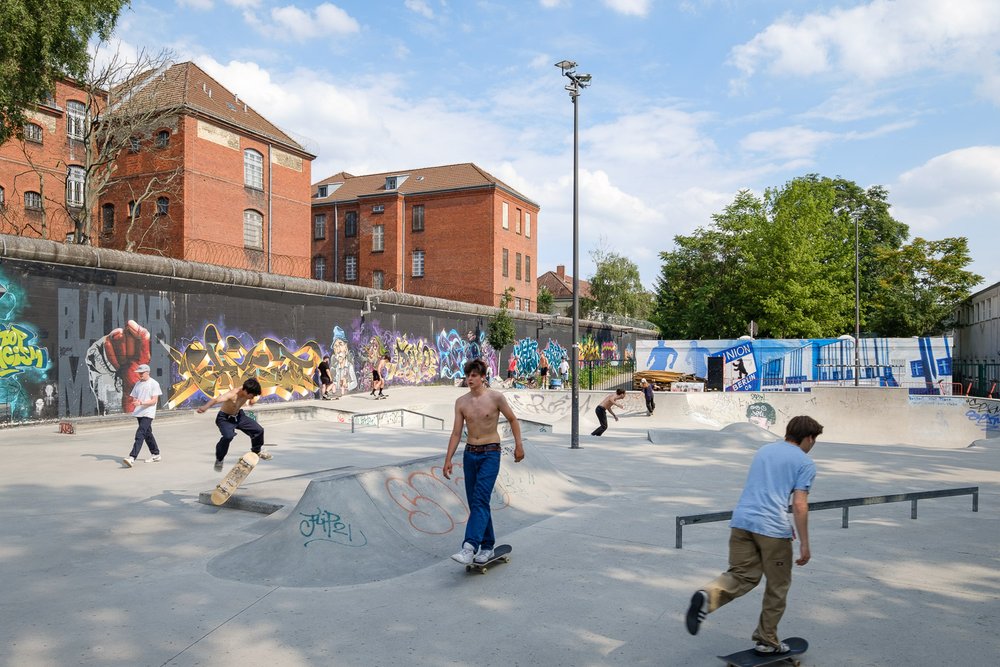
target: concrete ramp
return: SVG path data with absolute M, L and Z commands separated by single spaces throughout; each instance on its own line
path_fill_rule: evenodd
M 444 559 L 460 548 L 468 516 L 459 452 L 451 481 L 443 478 L 440 455 L 310 482 L 297 505 L 269 533 L 210 560 L 207 571 L 218 577 L 261 584 L 306 587 L 338 586 L 365 583 L 404 575 Z M 500 472 L 491 502 L 494 525 L 499 541 L 506 541 L 512 532 L 579 505 L 607 491 L 607 486 L 597 482 L 575 480 L 557 471 L 541 452 L 525 442 L 526 458 L 520 463 L 513 463 L 512 445 L 504 445 Z
M 674 444 L 689 445 L 693 442 L 698 442 L 707 447 L 751 447 L 755 449 L 759 446 L 777 440 L 776 435 L 768 430 L 750 423 L 738 423 L 728 425 L 718 430 L 714 436 L 708 435 L 706 429 L 678 429 L 674 428 L 654 429 L 649 429 L 647 433 L 648 440 L 654 444 Z

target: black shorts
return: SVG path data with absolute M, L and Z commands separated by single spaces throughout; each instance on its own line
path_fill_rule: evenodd
M 548 372 L 548 367 L 543 367 L 541 368 L 540 369 L 540 375 L 543 377 L 547 376 Z
M 378 370 L 374 370 L 373 369 L 372 374 L 373 381 L 377 381 L 376 382 L 381 380 L 381 378 L 380 374 Z

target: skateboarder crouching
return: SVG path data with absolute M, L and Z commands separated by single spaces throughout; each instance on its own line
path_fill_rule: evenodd
M 257 379 L 251 378 L 246 380 L 240 388 L 234 388 L 219 396 L 212 398 L 196 411 L 201 414 L 218 403 L 221 407 L 216 417 L 216 424 L 222 436 L 216 445 L 215 470 L 220 472 L 230 444 L 234 438 L 237 429 L 251 437 L 251 450 L 263 460 L 270 460 L 273 456 L 267 452 L 262 452 L 264 441 L 264 429 L 252 418 L 241 409 L 245 405 L 253 405 L 260 397 L 261 387 Z
M 824 428 L 809 416 L 798 416 L 791 419 L 786 428 L 785 439 L 761 447 L 752 460 L 744 489 L 730 521 L 729 569 L 693 595 L 686 617 L 687 630 L 695 635 L 706 615 L 755 588 L 762 576 L 766 577 L 766 586 L 758 625 L 752 636 L 757 653 L 786 653 L 790 648 L 778 638 L 777 626 L 785 610 L 787 594 L 791 583 L 793 551 L 792 542 L 797 531 L 800 556 L 794 563 L 805 566 L 811 558 L 808 528 L 808 497 L 816 472 L 815 464 L 808 455 Z M 793 510 L 794 531 L 786 515 L 790 496 Z
M 626 393 L 624 389 L 617 389 L 615 394 L 608 394 L 595 409 L 596 414 L 600 424 L 598 428 L 593 431 L 591 435 L 596 436 L 600 436 L 608 429 L 607 415 L 609 412 L 616 421 L 620 420 L 611 408 L 616 407 L 623 409 L 622 401 Z
M 141 364 L 136 369 L 140 380 L 134 385 L 129 397 L 135 400 L 132 415 L 137 418 L 138 426 L 135 435 L 134 444 L 129 456 L 123 459 L 123 465 L 129 468 L 133 466 L 145 441 L 152 457 L 145 462 L 157 462 L 161 460 L 160 451 L 152 431 L 152 425 L 161 391 L 158 382 L 150 377 L 150 367 L 146 364 Z
M 515 442 L 514 459 L 518 463 L 525 457 L 519 424 L 504 395 L 485 386 L 487 371 L 485 363 L 478 358 L 467 362 L 464 368 L 469 392 L 456 400 L 454 424 L 443 466 L 443 475 L 450 480 L 453 469 L 452 459 L 462 435 L 463 425 L 467 428 L 468 436 L 462 462 L 466 493 L 470 512 L 461 551 L 451 557 L 461 564 L 486 563 L 491 559 L 496 541 L 491 517 L 490 500 L 500 467 L 501 451 L 498 423 L 499 414 L 503 414 L 510 423 Z

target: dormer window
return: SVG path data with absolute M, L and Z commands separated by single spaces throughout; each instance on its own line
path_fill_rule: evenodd
M 395 190 L 397 187 L 397 176 L 390 176 L 386 178 L 385 190 Z
M 320 198 L 324 198 L 328 196 L 328 185 L 320 185 L 318 188 L 318 195 L 316 195 Z

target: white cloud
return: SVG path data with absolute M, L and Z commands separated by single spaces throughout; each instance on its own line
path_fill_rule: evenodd
M 553 8 L 569 4 L 568 3 L 568 0 L 540 0 L 541 5 L 546 8 Z
M 956 150 L 937 156 L 899 176 L 897 182 L 889 186 L 890 200 L 894 205 L 892 211 L 894 217 L 910 226 L 912 235 L 935 239 L 948 236 L 966 236 L 975 257 L 977 247 L 982 257 L 992 258 L 995 253 L 982 253 L 981 248 L 996 248 L 997 226 L 1000 214 L 1000 146 L 975 146 Z M 1000 265 L 994 261 L 973 263 L 970 269 L 984 276 L 987 284 L 1000 281 Z
M 255 9 L 261 7 L 261 0 L 225 0 L 226 4 L 241 9 Z
M 316 7 L 312 14 L 293 5 L 273 8 L 270 13 L 272 21 L 277 24 L 278 30 L 269 32 L 276 32 L 286 38 L 299 40 L 320 38 L 324 36 L 355 33 L 361 30 L 358 22 L 342 9 L 330 3 L 323 3 Z M 255 27 L 262 29 L 258 22 L 250 22 L 256 23 Z
M 404 4 L 408 9 L 425 17 L 426 18 L 430 19 L 434 17 L 434 12 L 424 0 L 405 0 Z
M 626 15 L 646 17 L 651 9 L 652 0 L 603 0 L 605 5 L 614 11 Z
M 215 6 L 213 0 L 177 0 L 177 4 L 182 7 L 188 7 L 195 10 L 202 11 L 206 11 L 211 9 Z
M 947 3 L 936 0 L 911 0 L 904 2 L 873 0 L 856 7 L 809 14 L 799 18 L 787 16 L 770 25 L 747 42 L 731 49 L 730 60 L 746 78 L 764 70 L 773 75 L 806 77 L 820 75 L 872 83 L 925 70 L 966 73 L 986 78 L 993 70 L 1000 47 L 1000 4 L 994 0 L 969 0 Z M 744 82 L 735 81 L 737 88 Z

